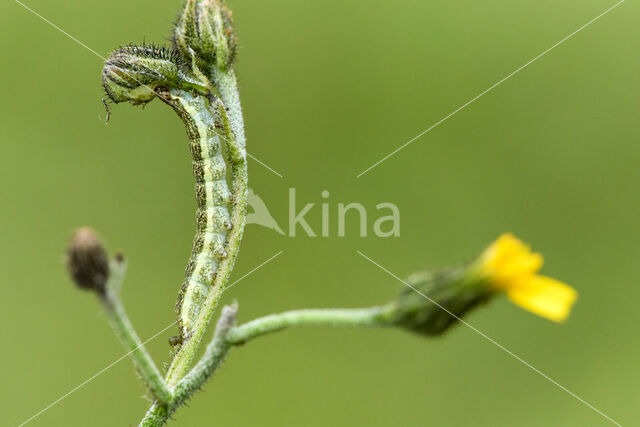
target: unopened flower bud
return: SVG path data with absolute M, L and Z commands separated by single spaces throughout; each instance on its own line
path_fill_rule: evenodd
M 493 294 L 486 282 L 468 276 L 466 268 L 462 267 L 433 272 L 426 272 L 414 274 L 408 278 L 407 282 L 411 287 L 405 286 L 396 300 L 392 303 L 394 323 L 415 332 L 426 335 L 439 335 L 457 323 L 469 311 L 487 301 Z
M 68 246 L 66 264 L 71 277 L 78 287 L 85 289 L 94 290 L 100 293 L 104 293 L 109 275 L 109 262 L 107 254 L 103 246 L 98 237 L 93 230 L 87 227 L 83 227 L 74 233 Z
M 231 66 L 235 58 L 237 47 L 237 43 L 233 29 L 231 13 L 222 0 L 187 0 L 183 11 L 176 24 L 174 32 L 174 45 L 185 58 L 192 58 L 192 53 L 196 55 L 197 65 L 206 72 L 214 66 L 224 70 Z
M 154 98 L 156 87 L 177 88 L 189 88 L 206 90 L 207 83 L 201 81 L 190 73 L 178 51 L 150 46 L 136 46 L 132 45 L 120 48 L 113 52 L 105 64 L 102 75 L 103 86 L 109 99 L 116 103 L 123 102 L 129 102 L 133 104 L 142 104 L 150 101 Z

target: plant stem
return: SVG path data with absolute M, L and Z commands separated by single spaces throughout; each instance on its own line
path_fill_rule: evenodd
M 230 125 L 238 145 L 243 149 L 246 147 L 246 143 L 242 110 L 237 82 L 235 74 L 233 70 L 221 70 L 214 66 L 211 72 L 213 80 L 218 88 L 221 98 L 224 104 L 228 109 L 227 113 L 229 117 Z
M 324 326 L 381 327 L 392 326 L 389 320 L 389 306 L 382 306 L 353 309 L 306 309 L 294 310 L 265 316 L 239 326 L 234 326 L 237 312 L 237 305 L 224 307 L 217 323 L 214 336 L 201 359 L 196 365 L 174 388 L 174 399 L 168 404 L 155 403 L 149 410 L 140 425 L 147 427 L 163 426 L 177 409 L 185 403 L 194 393 L 200 389 L 215 372 L 233 346 L 241 345 L 254 338 L 290 327 L 297 326 Z
M 386 305 L 368 308 L 348 309 L 303 309 L 268 315 L 251 321 L 242 325 L 232 328 L 227 336 L 227 340 L 234 345 L 242 344 L 254 338 L 273 332 L 279 331 L 292 326 L 341 326 L 364 327 L 380 327 L 391 326 L 387 315 L 388 311 Z
M 207 347 L 203 356 L 197 364 L 182 380 L 174 389 L 174 399 L 168 404 L 154 404 L 149 410 L 140 424 L 142 426 L 160 426 L 164 425 L 170 416 L 192 396 L 195 392 L 201 388 L 204 384 L 213 374 L 217 368 L 223 361 L 231 346 L 231 343 L 226 338 L 229 331 L 235 324 L 237 312 L 237 305 L 231 305 L 223 308 L 215 330 L 213 339 Z
M 234 304 L 223 308 L 219 319 L 217 323 L 213 339 L 207 347 L 205 353 L 201 359 L 196 365 L 183 379 L 175 388 L 175 397 L 171 404 L 174 406 L 179 407 L 192 395 L 203 386 L 206 381 L 211 377 L 219 365 L 221 364 L 232 345 L 227 339 L 228 333 L 235 325 L 238 307 Z
M 155 399 L 160 402 L 165 403 L 172 401 L 173 394 L 168 387 L 158 369 L 136 333 L 128 317 L 119 297 L 119 289 L 124 277 L 127 265 L 123 262 L 111 262 L 110 277 L 105 292 L 100 295 L 100 300 L 109 318 L 111 325 L 125 348 L 129 353 L 138 371 Z
M 294 326 L 328 326 L 379 327 L 390 326 L 387 320 L 387 310 L 386 306 L 354 309 L 306 309 L 296 310 L 265 316 L 236 327 L 235 322 L 237 311 L 237 305 L 224 307 L 213 338 L 201 360 L 182 380 L 174 389 L 174 400 L 171 405 L 181 405 L 210 378 L 224 359 L 229 349 L 233 346 L 242 345 L 253 338 Z

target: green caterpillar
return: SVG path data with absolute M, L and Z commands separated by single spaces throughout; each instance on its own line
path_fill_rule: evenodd
M 230 256 L 228 252 L 229 234 L 234 226 L 232 219 L 233 212 L 243 212 L 244 206 L 234 209 L 232 193 L 229 189 L 227 163 L 232 165 L 232 174 L 239 161 L 244 160 L 244 148 L 238 147 L 231 131 L 225 107 L 219 99 L 211 93 L 209 81 L 202 74 L 189 72 L 185 64 L 180 62 L 178 53 L 148 46 L 128 46 L 115 51 L 106 63 L 103 73 L 103 83 L 109 100 L 115 103 L 129 102 L 135 105 L 149 102 L 156 96 L 173 108 L 185 124 L 193 163 L 193 172 L 196 180 L 195 195 L 197 204 L 196 219 L 196 232 L 190 257 L 176 307 L 180 336 L 170 339 L 173 345 L 183 344 L 191 337 L 202 308 L 216 285 L 217 273 L 222 262 Z M 220 289 L 216 288 L 216 299 Z
M 187 130 L 195 180 L 196 213 L 196 231 L 191 255 L 187 265 L 185 276 L 177 303 L 176 308 L 180 330 L 180 342 L 187 340 L 190 336 L 195 322 L 215 280 L 220 262 L 228 257 L 227 249 L 228 233 L 233 227 L 230 216 L 233 199 L 227 183 L 227 166 L 223 149 L 225 134 L 229 134 L 226 112 L 220 101 L 212 96 L 207 99 L 183 90 L 172 90 L 160 98 L 173 107 L 183 121 Z

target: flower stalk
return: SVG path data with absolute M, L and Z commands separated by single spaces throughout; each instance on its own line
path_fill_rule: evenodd
M 126 261 L 119 253 L 110 262 L 104 247 L 95 233 L 87 227 L 83 227 L 74 233 L 67 250 L 67 266 L 71 276 L 78 287 L 94 291 L 101 303 L 109 319 L 111 326 L 130 356 L 136 368 L 154 399 L 162 403 L 171 402 L 173 394 L 166 384 L 158 369 L 142 343 L 127 315 L 119 295 L 126 271 Z
M 184 405 L 212 376 L 224 360 L 232 347 L 240 346 L 257 337 L 291 327 L 304 326 L 359 327 L 382 327 L 393 326 L 388 315 L 388 308 L 383 306 L 378 307 L 351 309 L 303 309 L 274 314 L 259 318 L 239 326 L 235 326 L 238 308 L 236 304 L 223 308 L 215 330 L 214 336 L 201 359 L 194 367 L 173 389 L 174 395 L 173 400 L 164 405 L 159 403 L 154 404 L 146 414 L 140 425 L 147 427 L 162 426 L 180 406 Z
M 152 427 L 164 425 L 176 410 L 181 406 L 197 391 L 202 388 L 204 384 L 214 373 L 223 361 L 232 345 L 227 339 L 228 332 L 235 324 L 237 312 L 237 305 L 223 307 L 219 320 L 216 324 L 214 335 L 203 356 L 194 368 L 178 383 L 174 389 L 174 399 L 167 404 L 154 403 L 149 410 L 141 422 L 139 426 Z
M 173 394 L 167 385 L 163 377 L 141 341 L 129 319 L 119 296 L 119 288 L 123 281 L 126 270 L 126 261 L 113 260 L 111 264 L 111 274 L 107 283 L 106 292 L 100 296 L 100 301 L 116 334 L 132 359 L 137 370 L 154 398 L 161 403 L 169 403 L 173 398 Z
M 241 345 L 257 337 L 292 327 L 305 326 L 350 327 L 384 327 L 393 326 L 390 316 L 390 306 L 378 306 L 368 308 L 344 309 L 302 309 L 273 314 L 258 318 L 239 326 L 232 328 L 227 336 L 228 342 L 234 345 Z

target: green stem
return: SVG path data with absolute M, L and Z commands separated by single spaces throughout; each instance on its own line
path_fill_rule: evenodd
M 164 405 L 159 405 L 154 403 L 150 408 L 141 422 L 140 421 L 139 427 L 159 427 L 164 426 L 167 422 L 170 416 L 168 407 Z M 170 412 L 174 413 L 175 409 Z
M 140 375 L 155 399 L 162 403 L 170 402 L 174 395 L 168 387 L 159 371 L 134 329 L 119 298 L 119 289 L 124 277 L 126 263 L 114 261 L 111 266 L 109 282 L 104 293 L 100 295 L 100 300 L 109 318 L 111 325 L 125 348 L 129 353 Z
M 340 326 L 363 327 L 378 327 L 391 326 L 388 320 L 386 305 L 377 307 L 353 309 L 303 309 L 268 315 L 254 320 L 234 328 L 230 330 L 227 339 L 231 344 L 236 345 L 242 344 L 254 338 L 273 332 L 279 331 L 292 326 Z
M 228 113 L 231 129 L 232 129 L 238 145 L 244 149 L 246 145 L 243 116 L 236 76 L 233 70 L 222 70 L 213 66 L 211 74 L 224 104 L 228 109 Z
M 238 306 L 234 304 L 223 308 L 219 319 L 217 323 L 213 339 L 207 347 L 203 356 L 193 369 L 189 372 L 175 388 L 175 397 L 172 403 L 172 407 L 179 407 L 198 390 L 199 390 L 221 364 L 232 345 L 227 339 L 227 335 L 233 326 L 234 328 Z
M 151 407 L 140 424 L 140 426 L 150 427 L 161 426 L 165 424 L 171 415 L 191 397 L 195 392 L 201 388 L 204 384 L 213 374 L 217 368 L 223 361 L 231 346 L 226 337 L 230 329 L 234 326 L 237 312 L 237 305 L 231 305 L 223 308 L 215 329 L 214 336 L 207 348 L 203 356 L 197 364 L 182 380 L 175 388 L 174 399 L 168 404 L 163 405 L 156 403 Z
M 265 316 L 239 326 L 234 326 L 237 312 L 237 306 L 225 306 L 217 323 L 214 336 L 201 359 L 196 365 L 174 388 L 174 399 L 168 404 L 164 405 L 156 403 L 149 410 L 140 425 L 147 427 L 163 426 L 178 408 L 182 405 L 198 391 L 215 372 L 233 346 L 239 346 L 254 338 L 290 327 L 297 326 L 326 326 L 365 327 L 382 327 L 391 326 L 389 319 L 389 306 L 383 306 L 353 309 L 306 309 L 294 310 Z

